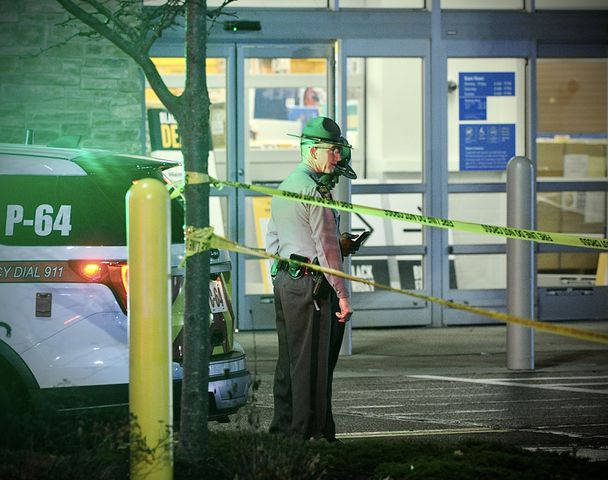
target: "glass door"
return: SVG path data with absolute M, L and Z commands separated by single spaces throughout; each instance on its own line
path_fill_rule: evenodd
M 210 123 L 213 146 L 209 159 L 209 173 L 216 178 L 276 187 L 295 167 L 300 160 L 298 140 L 287 134 L 299 134 L 304 123 L 313 116 L 322 115 L 334 117 L 334 45 L 209 45 L 206 73 L 211 104 Z M 212 189 L 210 193 L 210 222 L 217 234 L 254 248 L 264 249 L 266 225 L 270 214 L 270 198 L 234 188 Z M 233 302 L 238 310 L 237 327 L 241 329 L 274 328 L 274 309 L 268 261 L 231 253 L 233 273 Z M 156 157 L 182 161 L 181 146 L 176 123 L 148 86 L 145 91 L 151 154 Z M 156 49 L 154 59 L 164 80 L 175 94 L 182 93 L 185 83 L 185 60 L 181 50 L 169 47 Z M 177 182 L 184 176 L 181 165 L 172 173 Z
M 507 162 L 514 156 L 533 156 L 527 142 L 529 138 L 527 117 L 532 100 L 528 93 L 530 44 L 526 42 L 514 43 L 474 44 L 467 42 L 466 48 L 461 50 L 458 43 L 449 46 L 447 62 L 447 123 L 448 217 L 455 220 L 500 225 L 506 225 L 506 190 Z M 451 230 L 447 232 L 448 276 L 444 285 L 443 297 L 458 302 L 501 311 L 506 311 L 506 239 Z M 443 320 L 444 325 L 479 323 L 488 323 L 487 318 L 452 309 L 444 309 Z
M 428 177 L 425 171 L 429 157 L 428 120 L 425 109 L 429 104 L 427 84 L 429 77 L 429 45 L 427 41 L 415 40 L 396 42 L 366 40 L 362 41 L 344 41 L 342 45 L 341 71 L 344 71 L 340 106 L 348 140 L 353 144 L 352 165 L 359 177 L 351 183 L 352 203 L 416 214 L 427 213 Z M 372 234 L 366 244 L 350 260 L 352 274 L 390 287 L 423 293 L 428 291 L 431 279 L 427 253 L 427 236 L 424 228 L 417 224 L 364 215 L 354 214 L 351 218 L 351 232 L 356 233 L 371 229 Z M 353 327 L 424 325 L 430 324 L 430 309 L 427 302 L 360 283 L 353 283 Z
M 307 120 L 318 115 L 334 117 L 334 93 L 333 45 L 238 45 L 237 50 L 237 129 L 238 133 L 237 156 L 237 179 L 241 182 L 267 185 L 276 187 L 300 162 L 299 141 L 289 134 L 299 134 Z M 270 261 L 252 257 L 247 258 L 239 254 L 237 262 L 239 277 L 239 329 L 263 329 L 274 328 L 274 310 L 270 269 Z M 258 195 L 247 190 L 238 190 L 237 195 L 237 237 L 239 242 L 254 248 L 264 249 L 266 227 L 270 217 L 270 197 Z
M 234 96 L 232 84 L 227 81 L 234 67 L 234 46 L 223 47 L 215 45 L 207 48 L 206 72 L 210 104 L 210 124 L 212 143 L 209 155 L 209 175 L 221 179 L 232 178 L 234 173 L 234 122 L 233 107 L 230 101 Z M 168 112 L 150 87 L 146 83 L 145 98 L 150 155 L 156 158 L 178 161 L 181 165 L 166 172 L 177 182 L 183 181 L 183 157 L 181 151 L 181 143 L 176 120 Z M 209 202 L 210 210 L 210 223 L 216 234 L 233 239 L 237 232 L 230 219 L 235 217 L 236 192 L 225 189 L 220 191 L 212 189 Z M 174 94 L 178 95 L 183 92 L 185 85 L 185 59 L 179 50 L 168 49 L 159 52 L 152 58 L 163 80 Z

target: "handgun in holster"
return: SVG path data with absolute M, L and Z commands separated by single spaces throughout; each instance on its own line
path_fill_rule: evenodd
M 297 279 L 301 278 L 304 274 L 306 267 L 298 263 L 290 261 L 288 265 L 288 273 L 292 279 Z M 290 260 L 296 260 L 297 262 L 308 263 L 309 259 L 305 257 L 295 254 L 290 254 Z
M 330 286 L 323 273 L 315 270 L 312 275 L 313 281 L 313 292 L 312 290 L 313 299 L 324 299 L 328 297 L 329 291 Z M 315 258 L 313 262 L 314 265 L 319 265 L 318 258 Z

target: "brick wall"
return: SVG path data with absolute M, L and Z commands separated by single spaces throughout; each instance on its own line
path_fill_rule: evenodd
M 58 25 L 68 16 L 54 0 L 0 0 L 0 142 L 23 143 L 26 129 L 34 129 L 36 144 L 45 144 L 63 135 L 82 135 L 81 146 L 106 148 L 127 153 L 143 153 L 142 125 L 144 112 L 143 101 L 143 76 L 139 68 L 130 58 L 104 39 L 74 38 L 64 45 L 59 45 L 76 30 Z

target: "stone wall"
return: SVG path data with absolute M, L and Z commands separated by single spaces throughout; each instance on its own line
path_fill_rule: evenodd
M 80 146 L 105 148 L 126 153 L 143 153 L 144 147 L 143 123 L 144 119 L 143 75 L 136 63 L 105 39 L 95 39 L 79 36 L 66 41 L 77 29 L 59 25 L 69 16 L 55 0 L 0 0 L 0 142 L 24 143 L 26 129 L 34 129 L 34 144 L 45 144 L 64 135 L 78 135 L 82 137 Z

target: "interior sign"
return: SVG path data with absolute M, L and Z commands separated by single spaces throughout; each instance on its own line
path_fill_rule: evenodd
M 148 119 L 151 148 L 152 151 L 161 150 L 181 150 L 181 142 L 178 130 L 177 120 L 165 109 L 148 109 Z
M 459 166 L 461 171 L 474 170 L 504 170 L 510 158 L 515 155 L 516 139 L 516 127 L 515 122 L 509 122 L 512 117 L 509 112 L 515 112 L 516 89 L 515 84 L 515 72 L 460 72 L 458 88 L 459 94 Z
M 515 96 L 515 72 L 461 72 L 459 75 L 459 116 L 460 120 L 487 120 L 487 97 L 510 96 Z
M 471 170 L 502 170 L 506 169 L 507 163 L 515 154 L 515 124 L 460 124 L 460 168 L 462 171 Z

